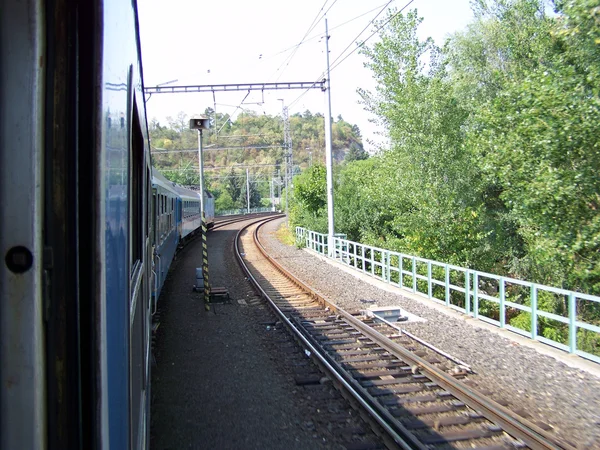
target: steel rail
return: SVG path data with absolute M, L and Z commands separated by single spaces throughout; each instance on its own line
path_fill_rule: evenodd
M 524 418 L 518 416 L 507 408 L 490 399 L 427 362 L 389 339 L 369 326 L 327 300 L 311 288 L 299 280 L 270 256 L 260 242 L 256 242 L 261 252 L 277 270 L 324 305 L 344 318 L 347 323 L 371 339 L 383 348 L 413 366 L 417 366 L 422 373 L 468 406 L 481 413 L 489 420 L 502 427 L 505 432 L 522 441 L 533 450 L 577 450 L 572 445 L 552 435 Z
M 372 429 L 383 439 L 386 446 L 390 449 L 400 448 L 406 450 L 413 449 L 426 450 L 426 446 L 414 441 L 406 442 L 406 436 L 402 436 L 389 424 L 389 418 L 384 418 L 376 408 L 361 396 L 351 381 L 347 379 L 337 370 L 328 355 L 324 355 L 320 349 L 281 311 L 253 275 L 242 258 L 238 242 L 243 231 L 260 221 L 260 219 L 255 222 L 244 227 L 239 231 L 234 241 L 235 255 L 242 269 L 255 288 L 268 303 L 278 318 L 292 334 L 299 344 L 307 350 L 322 370 L 330 375 L 342 393 L 361 413 L 361 417 L 371 424 Z M 257 227 L 254 237 L 261 254 L 264 250 L 258 242 L 256 233 L 261 226 L 270 221 L 277 219 L 277 217 L 263 219 Z
M 230 224 L 236 223 L 258 218 L 263 218 L 272 213 L 254 213 L 256 214 L 245 215 L 247 214 L 239 215 L 231 216 L 231 217 L 223 220 L 215 221 L 213 225 L 209 230 L 214 230 Z M 277 217 L 281 217 L 281 214 L 276 213 Z M 221 218 L 228 217 L 226 216 L 218 216 Z

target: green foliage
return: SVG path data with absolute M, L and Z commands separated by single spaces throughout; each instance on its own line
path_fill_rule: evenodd
M 421 21 L 415 11 L 382 20 L 391 22 L 380 30 L 380 42 L 363 50 L 378 86 L 374 92 L 358 90 L 367 109 L 374 113 L 389 132 L 391 147 L 367 161 L 350 162 L 338 172 L 336 180 L 336 230 L 364 243 L 483 270 L 595 294 L 600 294 L 600 182 L 597 173 L 600 162 L 600 3 L 596 0 L 579 0 L 556 2 L 558 16 L 546 16 L 542 0 L 481 0 L 475 3 L 476 18 L 465 31 L 452 36 L 441 49 L 429 39 L 419 41 L 416 30 Z M 566 326 L 540 316 L 537 333 L 558 342 L 567 342 Z M 539 307 L 556 314 L 566 314 L 564 302 L 540 294 Z M 510 311 L 507 320 L 530 332 L 530 314 Z M 577 309 L 582 321 L 600 322 L 600 312 L 596 306 Z M 582 332 L 581 349 L 597 352 L 598 342 Z M 497 306 L 483 302 L 481 313 L 497 319 Z
M 597 169 L 600 165 L 600 102 L 598 95 L 600 61 L 596 40 L 597 30 L 583 31 L 591 12 L 586 17 L 581 2 L 569 2 L 565 12 L 574 11 L 584 16 L 566 16 L 552 23 L 551 29 L 545 24 L 547 46 L 552 50 L 546 51 L 544 60 L 507 84 L 489 104 L 489 108 L 481 108 L 475 115 L 479 130 L 470 136 L 470 142 L 480 155 L 486 176 L 502 186 L 501 199 L 507 206 L 511 217 L 518 226 L 518 232 L 526 246 L 526 253 L 512 268 L 518 275 L 540 282 L 600 294 L 600 269 L 597 264 L 600 247 L 600 181 L 597 176 Z M 587 48 L 586 57 L 582 57 L 582 50 Z
M 251 181 L 248 183 L 249 191 L 249 196 L 250 208 L 261 207 L 262 205 L 261 199 L 261 195 L 258 189 L 256 181 Z M 248 200 L 247 186 L 245 183 L 242 188 L 242 192 L 241 197 L 243 206 L 247 206 Z
M 240 178 L 237 177 L 233 168 L 232 168 L 229 174 L 229 178 L 227 180 L 225 187 L 226 192 L 228 193 L 230 198 L 235 205 L 239 204 L 242 191 Z
M 490 269 L 497 263 L 489 259 L 490 254 L 498 250 L 501 254 L 505 227 L 496 225 L 497 211 L 489 211 L 483 207 L 481 200 L 488 188 L 482 183 L 480 170 L 476 163 L 476 157 L 465 144 L 465 128 L 469 113 L 462 105 L 439 49 L 430 38 L 421 42 L 416 35 L 420 21 L 415 10 L 406 15 L 396 15 L 381 34 L 381 42 L 362 51 L 370 60 L 367 66 L 371 68 L 378 83 L 376 93 L 360 91 L 367 108 L 379 116 L 389 129 L 392 146 L 381 158 L 383 169 L 374 189 L 381 191 L 383 203 L 379 204 L 374 215 L 386 225 L 361 234 L 374 244 L 388 241 L 387 247 L 435 259 L 476 266 L 484 270 Z
M 354 161 L 367 159 L 369 156 L 367 152 L 362 148 L 362 146 L 354 142 L 352 142 L 348 151 L 346 154 L 345 159 L 346 162 L 350 162 Z
M 289 212 L 290 223 L 292 227 L 299 226 L 305 227 L 315 231 L 323 232 L 327 232 L 327 220 L 326 205 L 327 201 L 326 192 L 326 171 L 325 166 L 318 164 L 313 166 L 294 178 L 294 189 L 290 197 Z
M 390 145 L 375 156 L 365 155 L 359 128 L 338 116 L 332 125 L 334 160 L 334 183 L 336 231 L 346 233 L 351 240 L 481 270 L 600 295 L 600 90 L 600 2 L 596 0 L 555 0 L 555 15 L 546 15 L 543 0 L 475 0 L 475 19 L 465 30 L 450 37 L 441 48 L 430 39 L 420 40 L 417 31 L 421 20 L 415 10 L 404 15 L 391 11 L 377 26 L 379 41 L 362 49 L 377 86 L 373 92 L 358 90 L 364 105 L 387 130 Z M 306 112 L 290 116 L 295 163 L 300 167 L 288 195 L 290 223 L 327 233 L 327 221 L 323 115 Z M 234 121 L 215 113 L 215 120 L 238 145 L 282 145 L 283 128 L 280 119 L 245 112 Z M 208 164 L 229 165 L 249 161 L 271 165 L 283 172 L 285 157 L 282 148 L 268 152 L 253 149 L 206 152 Z M 153 146 L 168 149 L 194 147 L 195 135 L 184 128 L 181 114 L 164 128 L 154 121 L 150 124 Z M 537 331 L 542 336 L 564 343 L 568 340 L 566 325 L 540 316 Z M 552 294 L 540 293 L 537 306 L 549 312 L 567 317 L 565 300 Z M 578 348 L 600 355 L 598 334 L 578 329 Z M 583 302 L 577 306 L 578 319 L 600 325 L 600 305 Z M 531 315 L 509 307 L 506 321 L 524 330 L 531 330 Z M 162 168 L 184 172 L 180 154 L 167 154 Z M 511 301 L 529 305 L 530 299 L 514 286 L 506 291 Z M 496 304 L 481 301 L 481 313 L 496 319 L 499 314 Z M 229 192 L 233 202 L 240 198 L 240 192 L 215 185 L 222 192 Z M 451 303 L 464 306 L 464 295 L 455 293 Z M 208 144 L 222 145 L 218 135 L 209 135 Z M 413 282 L 407 275 L 404 284 Z
M 229 192 L 226 190 L 219 193 L 221 194 L 215 198 L 215 211 L 224 211 L 238 208 L 237 207 L 237 204 L 232 198 Z
M 245 181 L 245 168 L 242 172 L 237 166 L 255 166 L 250 169 L 251 187 L 251 205 L 271 205 L 270 181 L 274 179 L 280 183 L 285 169 L 286 155 L 283 146 L 283 125 L 281 117 L 245 111 L 234 120 L 228 115 L 219 113 L 208 107 L 203 113 L 211 118 L 211 130 L 203 132 L 203 151 L 206 188 L 216 193 L 216 204 L 230 205 L 232 200 L 236 208 L 246 206 Z M 197 131 L 188 129 L 189 117 L 183 113 L 179 113 L 176 118 L 167 117 L 167 126 L 162 125 L 155 119 L 150 122 L 149 130 L 153 152 L 153 164 L 170 179 L 184 185 L 198 185 L 198 155 L 196 150 L 198 145 Z M 302 114 L 295 114 L 289 117 L 293 148 L 293 173 L 297 174 L 311 165 L 325 162 L 324 116 L 307 111 Z M 360 158 L 364 156 L 359 126 L 345 122 L 340 115 L 332 126 L 334 160 L 343 161 L 347 153 L 351 151 Z M 229 198 L 219 199 L 226 191 Z

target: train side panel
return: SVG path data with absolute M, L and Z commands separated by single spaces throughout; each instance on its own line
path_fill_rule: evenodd
M 173 187 L 178 194 L 182 202 L 182 228 L 180 237 L 182 241 L 188 239 L 200 229 L 202 224 L 200 212 L 200 201 L 199 192 L 184 187 L 173 183 Z
M 0 151 L 0 197 L 4 207 L 16 212 L 0 217 L 0 247 L 10 262 L 0 268 L 0 372 L 1 384 L 0 447 L 9 449 L 116 448 L 148 448 L 150 316 L 149 197 L 151 191 L 150 162 L 135 2 L 69 0 L 50 2 L 6 0 L 3 5 L 6 14 L 0 15 L 0 63 L 2 70 L 0 89 L 1 142 Z
M 156 310 L 158 300 L 165 280 L 176 251 L 180 238 L 177 217 L 177 203 L 180 199 L 178 194 L 170 182 L 154 169 L 153 171 L 153 192 L 154 216 L 155 226 L 153 236 L 153 260 L 154 258 L 153 271 L 154 281 L 152 293 L 153 311 Z
M 195 196 L 180 194 L 184 206 L 183 210 L 182 229 L 181 239 L 184 240 L 190 237 L 190 235 L 194 234 L 202 227 L 202 222 L 200 212 L 200 197 L 196 194 Z
M 99 210 L 104 206 L 104 231 L 97 239 L 101 246 L 104 242 L 105 278 L 105 296 L 100 296 L 99 302 L 105 304 L 106 350 L 107 377 L 106 382 L 106 410 L 108 430 L 108 443 L 111 448 L 147 448 L 149 399 L 150 298 L 149 276 L 151 263 L 148 255 L 149 223 L 147 219 L 149 186 L 151 181 L 149 151 L 139 43 L 136 4 L 111 0 L 103 2 L 99 20 L 102 47 L 97 79 L 101 80 L 100 87 L 102 130 L 99 142 L 104 158 L 101 162 L 101 181 L 104 201 L 100 201 Z
M 0 18 L 0 127 L 0 201 L 3 211 L 0 217 L 0 249 L 2 256 L 0 273 L 0 449 L 43 448 L 47 434 L 46 407 L 46 377 L 44 328 L 43 277 L 43 173 L 44 111 L 42 106 L 45 93 L 45 63 L 46 55 L 44 34 L 45 28 L 42 2 L 7 0 L 3 2 Z

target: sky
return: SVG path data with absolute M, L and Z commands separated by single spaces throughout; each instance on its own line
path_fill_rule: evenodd
M 374 84 L 370 71 L 364 67 L 365 58 L 357 50 L 337 65 L 361 41 L 370 36 L 374 29 L 370 22 L 389 1 L 367 2 L 356 0 L 257 0 L 252 2 L 237 0 L 220 1 L 176 0 L 138 0 L 138 6 L 145 87 L 171 82 L 168 86 L 282 82 L 313 82 L 323 76 L 326 66 L 324 14 L 328 20 L 329 42 L 332 117 L 342 116 L 344 120 L 360 127 L 366 150 L 375 151 L 377 142 L 383 142 L 382 131 L 369 121 L 374 117 L 359 104 L 358 87 L 373 90 Z M 176 117 L 180 111 L 190 116 L 202 113 L 208 107 L 234 117 L 245 109 L 272 115 L 281 114 L 283 104 L 289 107 L 289 115 L 306 111 L 325 113 L 325 95 L 320 89 L 298 90 L 248 91 L 208 93 L 153 94 L 147 103 L 147 117 L 165 124 L 167 117 Z M 418 32 L 424 38 L 430 36 L 440 45 L 450 33 L 461 30 L 473 19 L 468 0 L 413 0 L 407 10 L 416 9 L 424 20 Z M 409 0 L 392 0 L 388 7 L 403 8 Z M 377 38 L 376 34 L 366 43 L 373 44 Z

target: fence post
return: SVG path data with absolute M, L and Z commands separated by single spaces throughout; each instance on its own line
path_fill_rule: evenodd
M 474 318 L 478 318 L 479 299 L 478 298 L 478 272 L 474 272 L 473 277 L 473 314 Z
M 392 252 L 388 251 L 386 253 L 386 280 L 389 284 L 391 281 L 391 253 Z
M 531 339 L 535 340 L 537 337 L 537 289 L 534 283 L 531 286 Z
M 362 265 L 361 263 L 361 268 L 364 273 L 366 273 L 366 268 L 365 253 L 365 249 L 364 245 L 361 244 L 361 252 L 362 260 L 361 258 Z
M 572 291 L 568 296 L 569 330 L 569 352 L 574 354 L 577 350 L 577 331 L 576 320 L 577 316 L 575 295 Z
M 412 260 L 412 264 L 413 290 L 414 293 L 417 293 L 417 287 L 416 268 L 416 259 L 413 255 Z
M 449 265 L 445 263 L 445 300 L 446 306 L 450 306 L 450 282 Z
M 465 272 L 465 308 L 466 314 L 470 314 L 470 270 L 467 269 Z
M 503 277 L 501 277 L 499 281 L 499 297 L 500 297 L 499 301 L 500 309 L 499 313 L 500 325 L 501 328 L 504 328 L 506 324 L 505 298 L 505 281 Z
M 403 279 L 404 276 L 403 271 L 403 254 L 400 253 L 399 256 L 399 284 L 401 288 L 404 288 Z
M 431 298 L 432 298 L 432 272 L 431 261 L 428 261 L 427 263 L 427 267 L 428 287 L 428 297 Z

